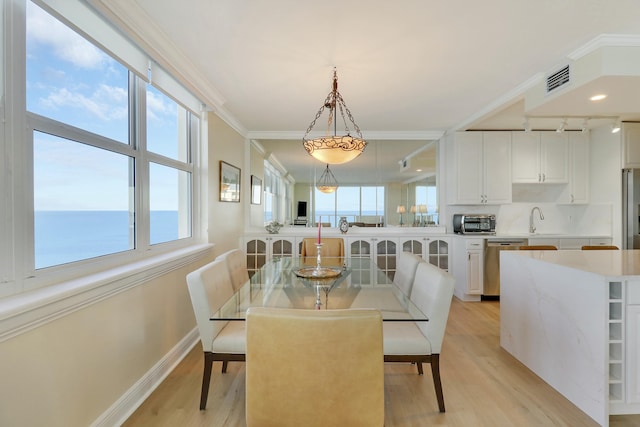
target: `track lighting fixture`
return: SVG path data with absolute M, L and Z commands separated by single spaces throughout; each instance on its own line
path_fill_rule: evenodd
M 588 118 L 584 118 L 582 125 L 581 130 L 582 133 L 586 133 L 588 130 Z
M 527 119 L 526 117 L 525 120 L 523 123 L 523 127 L 525 132 L 530 132 L 531 130 L 531 129 L 528 117 Z
M 566 117 L 561 123 L 560 125 L 556 130 L 556 132 L 560 133 L 564 132 L 568 124 Z
M 611 128 L 611 133 L 617 133 L 620 131 L 621 127 L 620 121 L 619 120 L 612 123 Z

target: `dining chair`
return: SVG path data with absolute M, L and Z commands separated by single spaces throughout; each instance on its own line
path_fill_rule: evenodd
M 246 409 L 246 427 L 331 427 L 335 426 L 364 427 L 384 426 L 384 374 L 381 312 L 373 309 L 323 310 L 287 309 L 252 307 L 247 310 Z
M 322 243 L 321 256 L 328 257 L 344 257 L 344 239 L 340 238 L 321 238 Z M 317 254 L 317 246 L 316 248 L 317 239 L 313 238 L 304 238 L 301 247 L 301 257 L 315 257 Z
M 189 292 L 204 353 L 204 365 L 200 405 L 201 411 L 206 407 L 213 362 L 222 361 L 222 373 L 226 372 L 228 361 L 245 361 L 245 323 L 241 321 L 211 321 L 210 319 L 234 293 L 227 266 L 224 260 L 218 259 L 190 273 L 186 277 Z
M 397 257 L 396 271 L 394 276 L 393 281 L 403 292 L 407 296 L 411 295 L 411 291 L 417 267 L 419 263 L 425 261 L 417 255 L 410 252 L 403 251 L 398 254 Z
M 233 249 L 222 254 L 218 257 L 226 263 L 229 273 L 231 282 L 234 289 L 236 291 L 246 283 L 249 281 L 249 274 L 248 274 L 246 257 L 243 251 L 239 249 Z
M 620 249 L 616 246 L 612 245 L 584 245 L 580 248 L 583 250 L 618 250 Z
M 423 375 L 422 363 L 430 363 L 436 396 L 440 413 L 445 411 L 445 407 L 439 365 L 439 360 L 453 294 L 455 280 L 451 274 L 426 262 L 420 262 L 417 267 L 410 298 L 417 308 L 428 317 L 428 321 L 406 322 L 384 322 L 383 326 L 384 336 L 384 356 L 385 362 L 411 362 L 416 364 L 419 375 Z
M 557 250 L 557 247 L 553 245 L 524 245 L 517 248 L 520 250 Z

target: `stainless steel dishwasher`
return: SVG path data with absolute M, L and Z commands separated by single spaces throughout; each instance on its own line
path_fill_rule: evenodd
M 520 246 L 527 245 L 527 239 L 488 239 L 485 241 L 484 262 L 484 269 L 483 288 L 482 299 L 499 299 L 500 291 L 500 251 L 507 250 L 518 250 Z

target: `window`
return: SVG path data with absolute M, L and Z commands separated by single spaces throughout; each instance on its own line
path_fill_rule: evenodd
M 16 138 L 1 141 L 16 164 L 26 165 L 14 173 L 15 181 L 12 186 L 3 188 L 16 214 L 5 227 L 27 238 L 1 240 L 0 248 L 3 257 L 21 261 L 10 264 L 3 261 L 3 269 L 12 276 L 2 278 L 9 286 L 0 287 L 0 296 L 47 284 L 53 281 L 96 271 L 121 259 L 134 260 L 156 251 L 165 251 L 192 243 L 194 234 L 194 169 L 193 148 L 199 137 L 199 103 L 163 70 L 151 62 L 132 44 L 78 0 L 52 4 L 52 14 L 72 10 L 82 17 L 77 26 L 90 35 L 92 26 L 103 26 L 94 32 L 96 37 L 109 35 L 98 44 L 112 48 L 106 51 L 30 1 L 25 0 L 26 19 L 22 21 L 19 7 L 7 17 L 12 23 L 7 32 L 13 34 L 4 40 L 25 40 L 25 46 L 6 49 L 7 62 L 16 66 L 4 69 L 6 84 L 16 88 L 8 94 L 2 107 L 8 111 Z M 150 67 L 157 79 L 148 84 L 145 67 Z M 42 269 L 55 269 L 56 275 L 40 275 Z M 138 55 L 137 61 L 122 60 Z
M 283 178 L 281 172 L 275 168 L 265 159 L 264 166 L 264 178 L 263 182 L 264 190 L 264 220 L 265 224 L 275 220 L 282 223 L 292 223 L 291 203 L 293 190 L 290 182 Z
M 384 186 L 339 186 L 335 193 L 325 194 L 316 189 L 314 191 L 315 205 L 315 222 L 317 222 L 322 215 L 322 222 L 330 222 L 332 227 L 336 227 L 340 217 L 345 216 L 349 222 L 356 222 L 377 223 L 384 218 Z

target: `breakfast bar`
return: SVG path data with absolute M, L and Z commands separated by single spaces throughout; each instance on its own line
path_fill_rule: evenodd
M 609 415 L 640 413 L 640 250 L 568 250 L 564 251 L 511 251 L 501 253 L 500 275 L 501 280 L 500 345 L 602 426 L 609 426 Z

